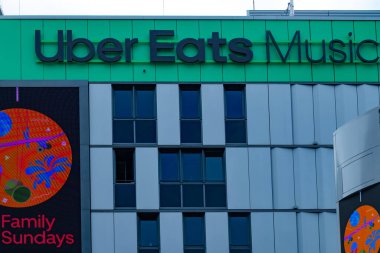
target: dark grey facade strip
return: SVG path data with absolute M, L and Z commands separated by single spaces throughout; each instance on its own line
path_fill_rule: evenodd
M 309 148 L 313 149 L 324 148 L 328 148 L 332 149 L 333 145 L 329 144 L 313 145 L 309 144 L 301 145 L 283 145 L 275 144 L 259 145 L 239 144 L 233 145 L 235 144 L 217 145 L 201 145 L 203 144 L 186 145 L 182 144 L 178 145 L 168 145 L 146 144 L 138 144 L 132 143 L 130 144 L 123 144 L 101 145 L 90 145 L 90 148 L 138 148 L 147 147 L 163 149 L 170 149 L 174 148 L 187 149 L 185 148 L 192 149 L 196 148 L 198 149 L 219 148 L 219 149 L 239 147 L 240 148 L 287 148 L 291 149 L 300 148 Z
M 379 86 L 380 84 L 378 81 L 368 82 L 331 82 L 321 82 L 317 81 L 301 82 L 279 81 L 274 82 L 272 81 L 263 81 L 247 82 L 243 81 L 237 82 L 226 82 L 222 81 L 214 82 L 208 82 L 210 81 L 204 82 L 201 81 L 197 82 L 185 82 L 181 81 L 155 82 L 156 81 L 148 82 L 126 82 L 106 81 L 101 82 L 91 82 L 90 85 L 108 84 L 110 83 L 116 85 L 147 85 L 174 84 L 188 85 L 211 84 L 219 84 L 232 85 L 237 84 L 235 85 L 250 84 L 284 84 L 297 85 L 295 84 L 304 85 L 319 85 L 317 84 L 326 85 L 330 85 L 335 86 L 344 84 L 347 85 L 356 85 L 356 86 L 364 84 L 375 85 Z
M 197 209 L 138 209 L 140 210 L 134 209 L 92 209 L 90 213 L 159 213 L 165 213 L 180 212 L 185 213 L 189 212 L 194 213 L 217 212 L 266 212 L 283 213 L 283 212 L 290 213 L 288 212 L 297 213 L 337 213 L 336 209 L 205 209 L 201 210 Z

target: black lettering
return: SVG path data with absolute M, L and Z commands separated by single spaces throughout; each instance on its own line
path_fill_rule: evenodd
M 377 63 L 379 59 L 379 56 L 373 59 L 366 59 L 366 58 L 362 56 L 361 51 L 360 51 L 362 47 L 363 46 L 367 44 L 371 44 L 376 47 L 378 46 L 378 43 L 376 41 L 372 40 L 365 40 L 363 41 L 362 41 L 357 45 L 356 52 L 357 55 L 360 60 L 365 63 Z
M 203 39 L 198 39 L 198 40 L 191 38 L 188 38 L 181 40 L 177 45 L 176 51 L 178 59 L 187 63 L 196 63 L 194 62 L 203 63 L 205 62 L 205 40 Z M 196 48 L 197 52 L 194 56 L 187 56 L 184 51 L 184 49 L 188 46 L 192 46 Z
M 150 56 L 151 62 L 175 62 L 175 57 L 173 56 L 163 56 L 158 55 L 159 51 L 166 50 L 173 50 L 174 48 L 174 43 L 169 43 L 159 42 L 157 41 L 158 37 L 173 37 L 174 35 L 174 31 L 172 30 L 151 30 L 150 33 Z
M 223 39 L 219 38 L 219 33 L 217 32 L 213 32 L 212 34 L 212 38 L 207 40 L 208 45 L 209 45 L 212 47 L 213 59 L 215 62 L 226 63 L 227 61 L 227 57 L 223 56 L 220 55 L 220 52 L 221 46 L 226 45 L 226 39 Z
M 266 31 L 266 46 L 267 62 L 270 63 L 270 42 L 271 40 L 275 48 L 283 63 L 287 63 L 286 62 L 295 43 L 296 42 L 297 43 L 298 51 L 298 62 L 301 63 L 301 50 L 300 35 L 300 31 L 296 31 L 289 46 L 285 56 L 282 53 L 271 31 Z
M 306 57 L 309 62 L 314 63 L 318 63 L 322 62 L 325 63 L 326 61 L 326 45 L 325 40 L 322 40 L 322 56 L 318 59 L 313 59 L 311 55 L 310 54 L 311 48 L 310 50 L 311 45 L 311 43 L 309 47 L 309 42 L 310 41 L 306 40 L 305 41 Z
M 353 63 L 354 62 L 353 55 L 353 41 L 350 39 L 349 42 L 349 48 L 350 56 L 349 54 L 350 58 L 350 63 Z M 352 32 L 350 32 L 348 34 L 350 38 L 351 36 L 352 36 Z
M 102 61 L 111 63 L 114 62 L 120 61 L 121 57 L 121 53 L 123 52 L 122 44 L 117 40 L 112 38 L 106 38 L 99 42 L 97 49 L 98 56 Z M 108 55 L 111 54 L 116 54 L 112 56 Z
M 243 38 L 235 38 L 230 41 L 228 46 L 232 54 L 229 54 L 229 58 L 233 61 L 239 63 L 246 63 L 250 62 L 253 58 L 253 53 L 250 49 L 251 46 L 252 48 L 252 43 L 250 40 Z
M 129 39 L 126 39 L 125 42 L 125 58 L 126 62 L 131 62 L 132 55 L 132 51 L 133 45 L 138 43 L 138 39 L 136 38 L 131 39 L 133 40 Z
M 58 30 L 58 32 L 57 53 L 53 56 L 49 57 L 45 56 L 42 52 L 41 32 L 40 30 L 35 30 L 35 51 L 37 58 L 43 62 L 56 62 L 54 61 L 63 62 L 64 60 L 64 51 L 63 30 Z
M 329 57 L 332 62 L 337 63 L 343 63 L 346 61 L 347 57 L 347 56 L 346 52 L 335 47 L 336 43 L 337 44 L 343 48 L 344 46 L 345 48 L 345 44 L 342 40 L 334 39 L 329 44 L 329 48 L 333 53 L 334 54 L 329 56 Z M 335 57 L 337 53 L 339 55 L 341 56 L 340 59 L 338 59 Z
M 72 31 L 68 29 L 67 34 L 67 61 L 70 62 L 87 62 L 91 60 L 95 55 L 95 48 L 91 41 L 88 41 L 90 40 L 84 38 L 80 38 L 73 40 Z M 87 49 L 87 55 L 80 57 L 75 55 L 74 53 L 74 49 L 78 44 L 83 44 Z

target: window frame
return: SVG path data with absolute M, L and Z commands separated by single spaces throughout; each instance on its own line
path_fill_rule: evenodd
M 236 145 L 247 144 L 248 140 L 247 118 L 247 112 L 246 91 L 246 85 L 242 84 L 236 84 L 234 85 L 224 85 L 224 91 L 223 89 L 224 99 L 224 115 L 225 131 L 225 135 L 226 145 Z M 227 115 L 227 104 L 226 91 L 241 91 L 242 93 L 242 106 L 243 112 L 244 114 L 242 118 L 228 118 Z M 244 132 L 245 138 L 243 142 L 228 142 L 227 134 L 227 122 L 243 122 L 244 124 Z
M 248 212 L 232 212 L 228 213 L 228 225 L 229 245 L 229 250 L 230 252 L 233 250 L 246 250 L 250 252 L 252 252 L 252 231 L 251 218 L 251 214 Z M 243 217 L 247 218 L 248 222 L 247 221 L 248 229 L 248 240 L 249 244 L 247 245 L 232 245 L 231 240 L 232 239 L 231 232 L 231 218 L 233 217 Z
M 155 250 L 159 253 L 161 252 L 160 247 L 161 249 L 160 234 L 160 217 L 159 213 L 153 212 L 149 213 L 137 213 L 137 251 L 139 252 L 143 250 Z M 155 220 L 157 224 L 157 246 L 148 247 L 144 246 L 140 246 L 141 244 L 141 236 L 140 238 L 141 232 L 141 220 L 150 220 L 150 218 L 154 218 L 152 219 Z M 145 219 L 141 218 L 144 217 Z
M 184 253 L 188 252 L 186 251 L 189 250 L 203 250 L 204 253 L 206 253 L 206 232 L 205 213 L 203 212 L 185 212 L 183 214 L 182 212 L 182 217 L 183 237 L 183 241 Z M 203 224 L 203 233 L 202 237 L 203 241 L 203 245 L 195 245 L 197 246 L 190 245 L 186 245 L 185 242 L 186 235 L 185 222 L 185 218 L 189 218 L 187 217 L 198 217 L 202 218 Z

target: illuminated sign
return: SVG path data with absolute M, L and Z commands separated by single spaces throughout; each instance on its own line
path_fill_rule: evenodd
M 0 252 L 25 253 L 81 253 L 81 216 L 79 146 L 79 88 L 0 88 Z

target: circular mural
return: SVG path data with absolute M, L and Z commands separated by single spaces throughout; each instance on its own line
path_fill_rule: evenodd
M 379 215 L 377 211 L 374 207 L 368 205 L 364 205 L 356 209 L 351 215 L 347 223 L 345 230 L 344 239 L 344 243 L 345 253 L 378 253 L 380 246 L 380 219 Z
M 0 112 L 0 205 L 8 207 L 21 208 L 37 205 L 46 201 L 52 197 L 62 188 L 69 176 L 71 170 L 72 158 L 71 146 L 66 135 L 58 124 L 44 114 L 32 110 L 22 109 L 7 109 Z

